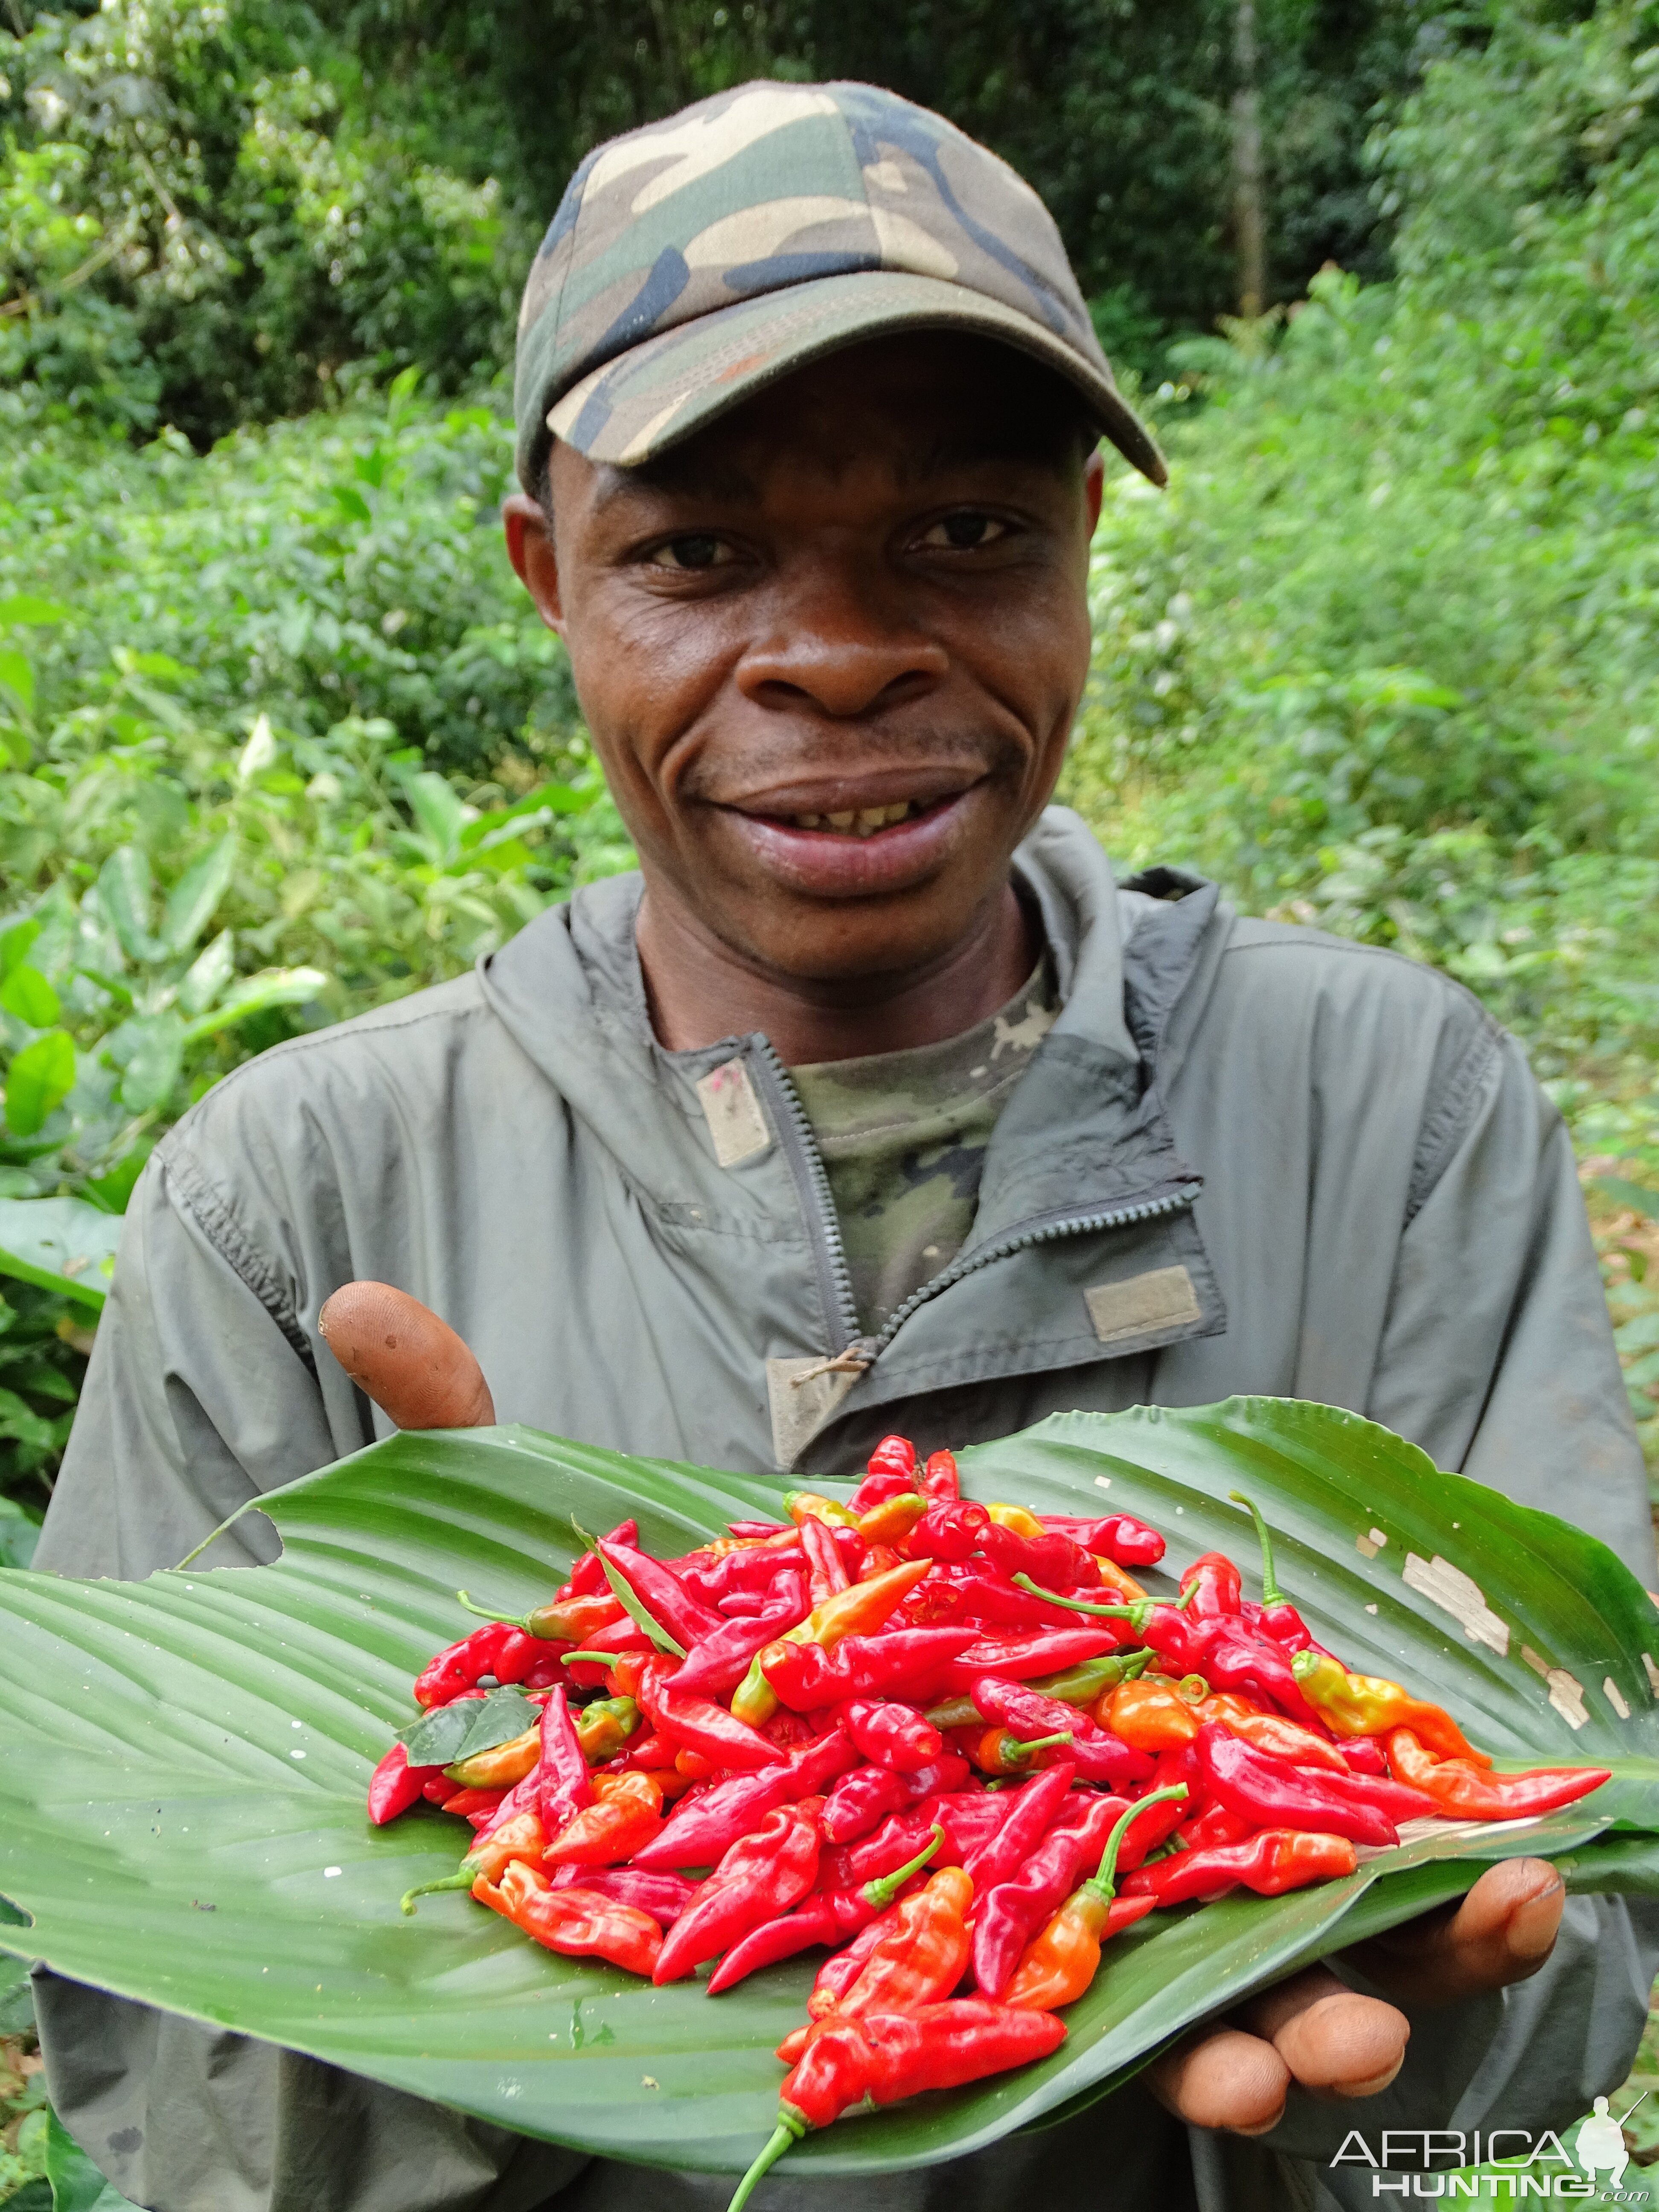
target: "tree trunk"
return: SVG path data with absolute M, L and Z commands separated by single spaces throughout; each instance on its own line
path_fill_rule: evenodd
M 1266 301 L 1266 256 L 1255 0 L 1236 0 L 1234 51 L 1236 87 L 1231 102 L 1234 210 L 1239 276 L 1239 313 L 1250 320 L 1262 313 Z

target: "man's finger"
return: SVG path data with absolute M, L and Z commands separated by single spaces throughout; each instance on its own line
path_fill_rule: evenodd
M 1395 2006 L 1352 1991 L 1326 1967 L 1314 1967 L 1267 1991 L 1239 2011 L 1240 2024 L 1270 2040 L 1296 2081 L 1315 2094 L 1335 2097 L 1374 2095 L 1393 2081 L 1402 2065 L 1410 2033 L 1409 2021 Z
M 1459 1904 L 1419 1918 L 1356 1948 L 1351 1955 L 1364 1974 L 1405 2002 L 1438 2005 L 1502 1988 L 1538 1972 L 1553 1947 L 1566 1897 L 1559 1872 L 1541 1859 L 1516 1859 L 1488 1869 Z
M 1280 2118 L 1291 2079 L 1290 2069 L 1272 2043 L 1237 2029 L 1225 2027 L 1190 2039 L 1152 2063 L 1146 2074 L 1148 2085 L 1169 2110 L 1188 2124 L 1255 2136 L 1271 2129 Z
M 335 1291 L 321 1308 L 318 1323 L 325 1343 L 348 1376 L 404 1431 L 490 1425 L 495 1420 L 493 1401 L 478 1362 L 461 1337 L 428 1308 L 405 1292 L 382 1283 L 356 1280 Z

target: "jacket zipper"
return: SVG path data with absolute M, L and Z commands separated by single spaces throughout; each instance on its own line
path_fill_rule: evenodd
M 877 1336 L 861 1335 L 843 1243 L 825 1168 L 806 1115 L 786 1068 L 769 1039 L 760 1036 L 753 1048 L 774 1107 L 774 1121 L 806 1218 L 821 1304 L 841 1329 L 842 1341 L 832 1347 L 836 1357 L 853 1351 L 873 1365 L 906 1319 L 930 1299 L 986 1265 L 1043 1243 L 1128 1225 L 1190 1208 L 1199 1194 L 1195 1187 L 1124 1206 L 1082 1214 L 1039 1217 L 953 1262 L 900 1304 Z
M 752 1047 L 773 1109 L 772 1120 L 792 1174 L 808 1228 L 820 1302 L 832 1331 L 839 1329 L 841 1340 L 830 1347 L 836 1357 L 860 1344 L 860 1329 L 846 1255 L 827 1173 L 808 1120 L 785 1066 L 769 1040 L 761 1035 Z
M 1194 1188 L 1121 1206 L 1083 1214 L 1040 1217 L 960 1258 L 914 1292 L 896 1309 L 878 1336 L 865 1339 L 857 1349 L 868 1352 L 872 1364 L 886 1349 L 901 1325 L 920 1307 L 979 1268 L 1034 1246 L 1075 1234 L 1088 1234 L 1128 1225 L 1192 1207 L 1199 1193 Z

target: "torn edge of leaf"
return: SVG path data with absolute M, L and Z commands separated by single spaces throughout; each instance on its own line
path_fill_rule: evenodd
M 1585 1725 L 1589 1717 L 1583 1686 L 1566 1669 L 1553 1666 L 1525 1643 L 1520 1647 L 1522 1661 L 1546 1682 L 1549 1703 L 1575 1730 Z
M 1367 1559 L 1374 1558 L 1387 1545 L 1388 1538 L 1384 1532 L 1373 1526 L 1367 1534 L 1363 1534 L 1356 1539 L 1356 1548 Z
M 1602 1687 L 1604 1696 L 1620 1720 L 1627 1720 L 1630 1717 L 1630 1706 L 1610 1674 L 1604 1680 Z
M 1510 1636 L 1508 1626 L 1488 1606 L 1482 1590 L 1474 1580 L 1437 1553 L 1431 1562 L 1413 1553 L 1407 1553 L 1403 1575 L 1406 1584 L 1419 1592 L 1457 1620 L 1470 1640 L 1484 1644 L 1501 1656 L 1508 1656 Z
M 1650 1655 L 1644 1651 L 1640 1655 L 1650 1688 L 1656 1697 L 1659 1698 L 1659 1668 Z

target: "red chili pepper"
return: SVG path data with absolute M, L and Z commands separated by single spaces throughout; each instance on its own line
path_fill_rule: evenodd
M 511 1645 L 516 1631 L 511 1623 L 493 1620 L 437 1654 L 416 1679 L 412 1690 L 416 1703 L 427 1710 L 453 1702 L 465 1692 L 474 1687 L 483 1675 L 495 1674 L 497 1657 Z
M 1127 1897 L 1147 1897 L 1164 1907 L 1196 1898 L 1209 1901 L 1241 1885 L 1262 1896 L 1276 1896 L 1310 1884 L 1352 1875 L 1358 1863 L 1352 1841 L 1343 1836 L 1298 1829 L 1264 1829 L 1246 1841 L 1206 1849 L 1193 1849 L 1127 1875 L 1122 1887 Z
M 1240 1617 L 1243 1607 L 1242 1579 L 1237 1566 L 1223 1553 L 1213 1552 L 1201 1555 L 1183 1573 L 1179 1585 L 1183 1595 L 1191 1588 L 1194 1593 L 1189 1607 L 1193 1618 Z
M 1362 1735 L 1344 1737 L 1340 1753 L 1352 1771 L 1381 1777 L 1389 1771 L 1382 1744 L 1376 1736 Z
M 377 1765 L 371 1778 L 368 1796 L 368 1809 L 372 1823 L 383 1826 L 422 1800 L 426 1783 L 442 1775 L 443 1768 L 435 1765 L 410 1766 L 404 1745 L 395 1741 Z
M 649 1873 L 630 1866 L 607 1868 L 560 1866 L 553 1869 L 550 1878 L 553 1887 L 579 1887 L 649 1913 L 663 1927 L 672 1926 L 696 1893 L 696 1884 L 672 1873 Z
M 972 1934 L 972 1963 L 975 1979 L 981 1993 L 995 1998 L 1006 1989 L 1033 1934 L 1046 1923 L 1075 1886 L 1085 1869 L 1098 1864 L 1113 1826 L 1129 1806 L 1121 1796 L 1088 1792 L 1062 1806 L 1060 1817 L 1025 1861 L 994 1885 L 982 1878 L 976 1882 L 976 1902 Z
M 858 1756 L 844 1730 L 838 1724 L 818 1741 L 786 1757 L 782 1764 L 759 1772 L 739 1775 L 679 1804 L 658 1838 L 635 1854 L 635 1864 L 651 1869 L 713 1865 L 739 1838 L 748 1834 L 775 1808 L 817 1795 L 857 1763 Z
M 636 1697 L 653 1726 L 710 1761 L 717 1768 L 747 1771 L 778 1764 L 786 1757 L 782 1750 L 759 1732 L 709 1698 L 680 1691 L 677 1681 L 652 1668 L 643 1671 Z
M 576 1595 L 611 1595 L 601 1562 L 596 1552 L 591 1550 L 583 1553 L 574 1563 L 569 1580 L 556 1595 L 555 1602 Z M 637 1547 L 639 1540 L 638 1522 L 631 1516 L 607 1533 L 605 1540 Z
M 945 1693 L 967 1692 L 975 1680 L 988 1674 L 1012 1680 L 1033 1680 L 1048 1694 L 1060 1694 L 1042 1678 L 1066 1672 L 1114 1652 L 1123 1640 L 1113 1624 L 1042 1630 L 1019 1635 L 981 1637 L 951 1662 L 941 1679 Z
M 1194 1623 L 1194 1641 L 1197 1655 L 1190 1671 L 1202 1674 L 1215 1689 L 1242 1692 L 1262 1703 L 1275 1705 L 1288 1717 L 1316 1732 L 1323 1731 L 1326 1723 L 1304 1695 L 1291 1663 L 1291 1655 L 1273 1638 L 1241 1621 L 1215 1619 Z
M 507 1793 L 503 1788 L 454 1787 L 452 1781 L 451 1794 L 443 1802 L 443 1809 L 459 1817 L 471 1820 L 494 1814 Z
M 1011 1878 L 1042 1842 L 1057 1819 L 1077 1772 L 1068 1756 L 1042 1772 L 1012 1795 L 1012 1805 L 998 1832 L 969 1855 L 964 1864 L 976 1893 L 981 1894 Z
M 1488 1771 L 1464 1759 L 1436 1759 L 1413 1731 L 1402 1728 L 1391 1730 L 1387 1739 L 1388 1759 L 1395 1774 L 1432 1801 L 1437 1813 L 1464 1819 L 1506 1820 L 1556 1810 L 1585 1796 L 1610 1778 L 1610 1770 L 1586 1768 L 1541 1769 L 1514 1775 Z
M 993 1525 L 987 1508 L 974 1501 L 955 1499 L 930 1504 L 909 1531 L 904 1547 L 912 1559 L 929 1558 L 951 1564 L 965 1561 L 980 1547 L 984 1533 Z
M 974 1628 L 891 1628 L 878 1635 L 848 1635 L 830 1651 L 814 1643 L 781 1638 L 762 1651 L 758 1662 L 775 1696 L 794 1711 L 811 1711 L 857 1697 L 887 1694 L 909 1700 L 932 1688 L 951 1662 L 979 1639 Z
M 880 1765 L 866 1765 L 841 1778 L 828 1797 L 823 1818 L 824 1838 L 833 1846 L 847 1845 L 870 1833 L 884 1819 L 910 1802 L 903 1779 L 896 1772 Z
M 1242 1815 L 1218 1803 L 1212 1803 L 1198 1817 L 1181 1822 L 1176 1832 L 1188 1849 L 1199 1850 L 1243 1842 L 1260 1832 L 1259 1824 L 1247 1816 Z
M 1043 1515 L 1037 1516 L 1045 1529 L 1066 1535 L 1093 1556 L 1104 1557 L 1121 1566 L 1155 1565 L 1164 1554 L 1165 1540 L 1159 1533 L 1127 1514 L 1091 1518 Z
M 762 2178 L 810 2128 L 828 2125 L 842 2112 L 866 2097 L 882 2106 L 927 2090 L 955 2087 L 1050 2055 L 1063 2039 L 1066 2029 L 1051 2014 L 1031 2012 L 1013 2015 L 984 2000 L 970 1997 L 839 2023 L 823 2032 L 785 2081 L 777 2127 L 739 2185 L 727 2212 L 742 2212 Z
M 942 1735 L 912 1705 L 888 1699 L 856 1697 L 837 1708 L 837 1717 L 844 1723 L 856 1748 L 869 1760 L 905 1774 L 919 1771 L 934 1763 L 945 1751 Z
M 841 1944 L 888 1911 L 898 1892 L 919 1874 L 945 1840 L 943 1828 L 936 1828 L 927 1844 L 907 1863 L 889 1875 L 850 1891 L 817 1891 L 791 1912 L 756 1927 L 726 1954 L 709 1978 L 707 1993 L 716 1996 L 754 1972 L 819 1944 Z
M 683 1581 L 706 1603 L 721 1608 L 726 1600 L 743 1593 L 764 1595 L 783 1572 L 800 1571 L 804 1565 L 798 1530 L 792 1527 L 786 1532 L 787 1541 L 782 1545 L 757 1544 L 718 1554 L 708 1547 L 676 1563 Z
M 837 2017 L 855 2017 L 867 2012 L 935 2002 L 951 1994 L 967 1966 L 969 1947 L 965 1916 L 974 1899 L 973 1883 L 961 1867 L 944 1867 L 894 1908 L 893 1924 L 870 1949 L 856 1978 L 833 2008 Z
M 1328 1785 L 1326 1778 L 1308 1770 L 1291 1769 L 1228 1734 L 1218 1723 L 1203 1726 L 1194 1747 L 1201 1771 L 1215 1797 L 1261 1827 L 1296 1827 L 1343 1836 L 1360 1844 L 1392 1844 L 1399 1840 L 1394 1823 L 1373 1808 L 1353 1803 Z
M 1130 1806 L 1119 1816 L 1108 1838 L 1097 1872 L 1072 1892 L 1024 1953 L 1007 1989 L 1007 2002 L 1048 2011 L 1073 2002 L 1089 1988 L 1098 1968 L 1103 1942 L 1125 1924 L 1123 1905 L 1115 1896 L 1117 1863 L 1126 1837 L 1159 1802 L 1156 1794 Z M 1178 1802 L 1185 1794 L 1178 1784 L 1170 1794 Z
M 1046 1697 L 1027 1686 L 981 1676 L 969 1693 L 977 1710 L 988 1721 L 1008 1729 L 1029 1742 L 1046 1734 L 1070 1732 L 1073 1744 L 1066 1756 L 1074 1760 L 1079 1778 L 1121 1789 L 1152 1776 L 1154 1763 L 1146 1752 L 1136 1750 L 1070 1705 Z
M 1316 1770 L 1323 1785 L 1355 1804 L 1368 1805 L 1397 1824 L 1409 1820 L 1438 1816 L 1443 1808 L 1423 1786 L 1408 1786 L 1402 1780 L 1358 1775 L 1347 1771 L 1340 1774 L 1320 1769 Z
M 936 1608 L 949 1611 L 951 1620 L 979 1621 L 996 1630 L 1031 1632 L 1067 1626 L 1070 1601 L 1054 1602 L 1052 1593 L 1014 1582 L 987 1557 L 956 1565 L 935 1564 L 919 1597 Z
M 931 1454 L 914 1486 L 932 1503 L 944 1503 L 960 1498 L 958 1473 L 954 1455 L 946 1449 Z
M 935 1826 L 945 1826 L 948 1847 L 951 1832 L 949 1824 L 934 1814 L 927 1800 L 919 1808 L 890 1815 L 871 1835 L 851 1844 L 831 1849 L 824 1853 L 821 1884 L 827 1889 L 851 1889 L 888 1875 L 916 1854 L 926 1844 Z
M 809 1590 L 812 1607 L 817 1607 L 848 1586 L 851 1579 L 830 1528 L 819 1520 L 809 1516 L 801 1522 L 802 1548 L 810 1570 Z
M 1000 1573 L 1010 1578 L 1022 1574 L 1050 1589 L 1064 1592 L 1100 1585 L 1100 1571 L 1091 1555 L 1067 1536 L 1053 1533 L 1033 1538 L 994 1522 L 982 1538 L 981 1550 Z
M 472 1896 L 499 1912 L 544 1947 L 566 1956 L 597 1956 L 635 1973 L 649 1976 L 660 1949 L 663 1936 L 655 1919 L 633 1907 L 581 1887 L 554 1888 L 544 1875 L 516 1860 L 506 1869 L 497 1886 L 482 1877 L 473 1885 Z
M 701 1964 L 738 1942 L 754 1928 L 785 1911 L 811 1890 L 817 1875 L 820 1845 L 817 1800 L 811 1800 L 773 1810 L 753 1833 L 733 1844 L 676 1922 L 653 1973 L 659 1986 L 684 1977 Z
M 722 1626 L 721 1617 L 696 1597 L 679 1580 L 671 1566 L 629 1546 L 615 1545 L 602 1538 L 595 1547 L 603 1560 L 618 1574 L 641 1606 L 685 1654 Z
M 731 1692 L 743 1679 L 757 1654 L 808 1614 L 806 1583 L 799 1571 L 787 1570 L 776 1575 L 768 1590 L 760 1594 L 760 1610 L 749 1617 L 732 1619 L 695 1646 L 674 1680 L 680 1692 L 718 1696 Z
M 563 1688 L 555 1688 L 543 1706 L 540 1727 L 540 1758 L 529 1780 L 543 1827 L 550 1838 L 560 1835 L 577 1813 L 592 1802 L 593 1795 L 586 1759 L 570 1716 Z
M 884 1437 L 868 1458 L 866 1476 L 849 1501 L 849 1510 L 860 1515 L 891 1497 L 917 1488 L 915 1478 L 916 1461 L 914 1447 L 905 1439 L 896 1435 Z

